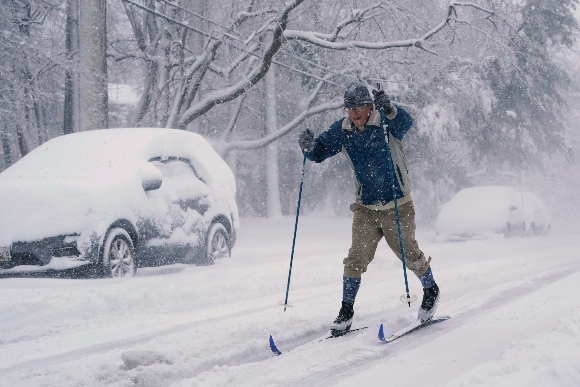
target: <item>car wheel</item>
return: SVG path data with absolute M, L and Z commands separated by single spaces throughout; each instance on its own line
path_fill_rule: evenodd
M 127 231 L 122 228 L 113 228 L 108 233 L 103 247 L 102 264 L 102 271 L 104 276 L 116 278 L 133 277 L 136 272 L 135 251 L 132 240 Z
M 213 264 L 217 259 L 230 257 L 231 253 L 230 249 L 228 233 L 223 224 L 219 223 L 213 223 L 210 227 L 207 235 L 206 244 L 205 259 L 203 263 L 209 265 Z
M 502 231 L 505 237 L 510 237 L 512 232 L 511 229 L 511 224 L 508 222 L 505 227 L 504 227 Z

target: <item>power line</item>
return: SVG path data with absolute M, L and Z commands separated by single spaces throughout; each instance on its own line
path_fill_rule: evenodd
M 123 1 L 152 14 L 153 14 L 167 21 L 178 25 L 186 29 L 193 31 L 209 38 L 214 38 L 212 35 L 206 32 L 188 25 L 166 16 L 156 11 L 136 3 L 130 0 L 121 0 Z M 336 83 L 308 73 L 272 59 L 271 62 L 287 69 L 314 79 L 340 87 L 343 87 Z M 239 47 L 225 41 L 223 41 L 224 44 L 260 59 L 264 59 L 264 57 L 249 51 L 245 51 Z M 317 67 L 325 69 L 321 66 L 280 50 L 281 53 L 300 59 Z M 168 4 L 181 9 L 194 15 L 194 13 L 172 4 L 165 1 Z M 234 37 L 229 34 L 225 34 L 238 40 L 239 38 Z M 343 75 L 338 73 L 333 72 L 336 75 Z M 213 22 L 219 26 L 225 28 L 217 23 Z M 156 0 L 160 2 L 164 0 Z
M 201 19 L 225 29 L 228 30 L 228 27 L 226 27 L 212 20 L 205 17 L 194 12 L 172 3 L 166 0 L 156 0 L 156 1 L 164 3 L 174 7 Z
M 205 32 L 190 26 L 168 17 L 158 12 L 129 0 L 121 0 L 124 2 L 128 3 L 137 7 L 147 12 L 155 15 L 180 26 L 193 31 L 207 37 L 212 37 L 211 35 Z
M 171 23 L 177 24 L 182 27 L 193 31 L 209 38 L 215 38 L 214 36 L 204 31 L 195 28 L 171 18 L 144 6 L 138 4 L 130 0 L 121 0 L 127 3 L 131 4 L 147 12 L 151 13 L 164 19 Z M 343 87 L 344 86 L 320 77 L 295 68 L 280 62 L 273 59 L 270 61 L 277 65 L 302 75 L 339 87 Z M 192 15 L 207 21 L 220 27 L 227 31 L 228 28 L 210 19 L 165 0 L 156 0 L 156 1 L 165 3 Z M 324 70 L 335 75 L 344 76 L 343 74 L 337 72 L 324 67 L 318 64 L 279 49 L 280 53 L 294 58 Z M 243 50 L 241 48 L 226 41 L 222 41 L 224 44 L 260 59 L 264 59 L 264 57 L 252 52 Z M 375 79 L 373 80 L 389 83 L 401 83 L 401 81 Z M 223 32 L 226 36 L 239 41 L 243 41 L 239 37 Z M 259 44 L 263 45 L 262 42 L 256 41 L 254 37 L 252 40 Z
M 227 31 L 231 29 L 210 19 L 191 11 L 170 2 L 166 0 L 156 0 L 156 1 L 165 3 L 176 8 L 201 19 L 218 26 L 222 28 Z M 281 49 L 278 51 L 282 54 L 287 55 L 294 58 L 321 69 L 336 75 L 343 75 L 316 63 L 300 57 L 292 53 L 289 53 Z M 227 36 L 242 42 L 241 38 L 228 33 Z M 263 46 L 263 43 L 253 38 L 251 40 Z
M 204 16 L 172 3 L 167 0 L 156 0 L 157 2 L 161 2 L 185 12 L 217 26 L 229 32 L 230 27 L 227 27 Z M 344 76 L 343 74 L 329 69 L 317 63 L 312 62 L 297 55 L 296 52 L 290 53 L 281 49 L 280 48 L 279 53 L 296 59 L 335 75 Z M 396 81 L 380 79 L 368 79 L 371 80 L 378 81 L 384 83 L 410 83 L 403 81 Z M 227 33 L 225 35 L 239 41 L 243 41 L 240 37 Z M 264 44 L 253 37 L 251 40 L 261 45 Z M 298 69 L 287 67 L 291 70 L 301 72 Z M 335 85 L 340 86 L 335 83 L 324 81 Z M 273 61 L 274 64 L 280 64 L 277 62 Z M 304 75 L 315 77 L 309 74 Z

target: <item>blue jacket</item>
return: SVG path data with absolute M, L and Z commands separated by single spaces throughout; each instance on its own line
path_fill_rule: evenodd
M 329 129 L 317 137 L 313 149 L 305 154 L 308 159 L 318 163 L 341 152 L 345 153 L 355 174 L 356 182 L 356 201 L 366 207 L 377 209 L 393 208 L 393 198 L 392 179 L 389 172 L 387 146 L 379 112 L 374 109 L 362 131 L 354 126 L 347 117 L 334 122 Z M 395 107 L 394 111 L 387 117 L 387 124 L 389 141 L 388 145 L 392 156 L 392 169 L 395 173 L 395 194 L 399 204 L 411 200 L 408 173 L 403 153 L 402 140 L 404 136 L 414 123 L 411 117 L 402 107 Z

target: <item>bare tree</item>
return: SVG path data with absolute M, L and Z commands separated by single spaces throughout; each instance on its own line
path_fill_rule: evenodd
M 419 18 L 415 11 L 426 4 L 415 5 L 403 0 L 388 3 L 381 1 L 363 1 L 364 6 L 348 11 L 348 3 L 339 2 L 323 10 L 317 6 L 313 16 L 307 16 L 309 5 L 302 0 L 289 1 L 279 8 L 280 3 L 271 1 L 263 2 L 247 1 L 241 10 L 238 2 L 223 3 L 203 15 L 170 1 L 162 0 L 123 0 L 124 9 L 134 33 L 135 46 L 112 44 L 109 54 L 118 61 L 130 58 L 139 58 L 145 65 L 145 74 L 140 102 L 134 114 L 134 126 L 146 125 L 185 128 L 195 120 L 220 105 L 233 100 L 245 93 L 264 77 L 272 63 L 277 63 L 281 69 L 300 74 L 322 83 L 321 87 L 310 90 L 307 104 L 302 104 L 289 125 L 285 124 L 275 133 L 269 134 L 261 140 L 220 146 L 223 153 L 233 149 L 262 147 L 286 134 L 309 116 L 340 107 L 340 101 L 329 96 L 339 90 L 338 86 L 350 78 L 365 78 L 365 71 L 371 72 L 380 64 L 363 71 L 356 58 L 366 51 L 402 50 L 407 49 L 435 54 L 429 43 L 439 35 L 452 40 L 460 27 L 478 19 L 485 19 L 490 30 L 505 22 L 497 12 L 472 3 L 453 1 L 445 10 L 437 9 L 439 18 Z M 276 59 L 283 56 L 296 58 L 293 47 L 299 47 L 321 56 L 325 55 L 335 63 L 299 60 L 301 69 Z M 388 22 L 403 15 L 409 22 L 395 27 Z M 338 52 L 331 57 L 327 54 L 317 54 L 325 51 Z M 459 14 L 466 8 L 464 20 Z
M 0 29 L 2 36 L 0 40 L 0 70 L 2 74 L 0 81 L 0 113 L 4 119 L 2 141 L 7 164 L 19 159 L 17 153 L 10 150 L 14 144 L 18 148 L 20 156 L 26 155 L 30 149 L 44 142 L 49 137 L 47 115 L 51 117 L 55 115 L 54 104 L 59 98 L 56 86 L 59 69 L 58 66 L 59 56 L 50 50 L 57 44 L 52 34 L 43 32 L 48 15 L 55 15 L 57 6 L 49 1 L 2 0 L 1 4 L 0 21 Z

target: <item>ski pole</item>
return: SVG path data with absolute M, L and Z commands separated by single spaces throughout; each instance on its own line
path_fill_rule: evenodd
M 293 260 L 295 245 L 297 230 L 298 223 L 302 192 L 306 159 L 306 155 L 304 155 L 300 184 L 297 207 L 296 216 L 292 246 L 290 262 L 289 269 L 287 285 L 285 300 L 283 305 L 284 307 L 284 313 L 288 305 L 288 299 L 292 268 Z
M 393 168 L 393 164 L 390 150 L 387 126 L 384 109 L 380 108 L 381 118 L 381 123 L 385 136 L 387 155 L 387 160 L 390 176 L 391 174 L 391 185 L 393 197 L 395 212 L 397 227 L 399 241 L 399 245 L 403 266 L 406 295 L 408 305 L 411 306 L 411 298 L 409 290 L 404 249 L 400 220 L 396 195 L 395 178 Z M 380 83 L 377 83 L 377 89 L 380 90 Z

